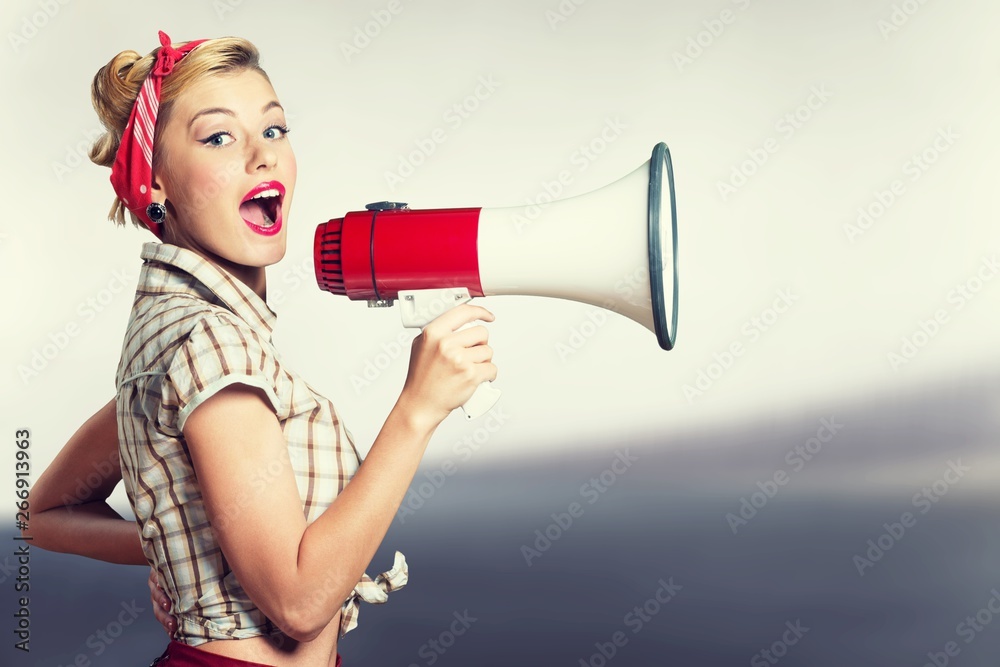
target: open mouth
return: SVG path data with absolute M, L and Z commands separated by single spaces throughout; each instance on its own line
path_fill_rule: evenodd
M 251 229 L 259 234 L 270 235 L 277 233 L 281 226 L 281 207 L 285 190 L 280 182 L 265 182 L 255 187 L 246 195 L 239 207 L 239 211 L 242 218 Z

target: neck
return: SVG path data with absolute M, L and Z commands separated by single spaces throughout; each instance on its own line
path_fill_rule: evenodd
M 186 249 L 194 252 L 217 267 L 228 273 L 244 284 L 266 303 L 266 274 L 265 267 L 248 266 L 235 263 L 205 249 L 186 242 L 181 239 L 174 238 L 169 232 L 163 237 L 163 241 Z
M 243 283 L 261 298 L 266 303 L 266 273 L 264 267 L 252 267 L 237 265 L 217 257 L 207 257 L 205 258 L 232 275 Z

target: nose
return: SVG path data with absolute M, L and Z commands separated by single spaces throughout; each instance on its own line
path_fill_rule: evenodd
M 253 140 L 251 140 L 248 147 L 247 166 L 248 173 L 253 173 L 259 171 L 267 171 L 274 168 L 277 163 L 277 153 L 271 142 L 261 136 Z

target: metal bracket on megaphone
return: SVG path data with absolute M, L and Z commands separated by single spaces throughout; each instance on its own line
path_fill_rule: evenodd
M 409 208 L 407 203 L 401 202 L 395 202 L 384 201 L 380 202 L 370 203 L 365 205 L 365 209 L 371 211 L 401 210 Z
M 373 216 L 382 211 L 397 210 L 409 210 L 408 203 L 401 202 L 382 201 L 366 204 L 364 210 L 373 211 Z M 378 298 L 376 299 L 368 299 L 367 304 L 369 308 L 381 308 L 394 306 L 394 299 L 384 299 Z M 371 231 L 374 235 L 374 224 Z
M 402 325 L 407 328 L 422 328 L 443 313 L 472 299 L 467 288 L 442 288 L 440 289 L 401 290 L 398 295 L 400 303 Z M 483 382 L 462 407 L 467 419 L 471 420 L 480 417 L 493 407 L 501 395 L 500 391 L 492 387 L 491 382 Z

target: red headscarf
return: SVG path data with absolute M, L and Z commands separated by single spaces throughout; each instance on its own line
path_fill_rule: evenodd
M 121 141 L 111 173 L 111 183 L 117 195 L 128 209 L 148 226 L 158 238 L 162 233 L 161 225 L 152 221 L 147 213 L 147 208 L 151 201 L 152 150 L 162 82 L 171 72 L 175 64 L 194 48 L 207 40 L 190 41 L 177 49 L 173 48 L 170 38 L 162 31 L 158 31 L 161 46 L 157 54 L 156 61 L 139 92 Z

